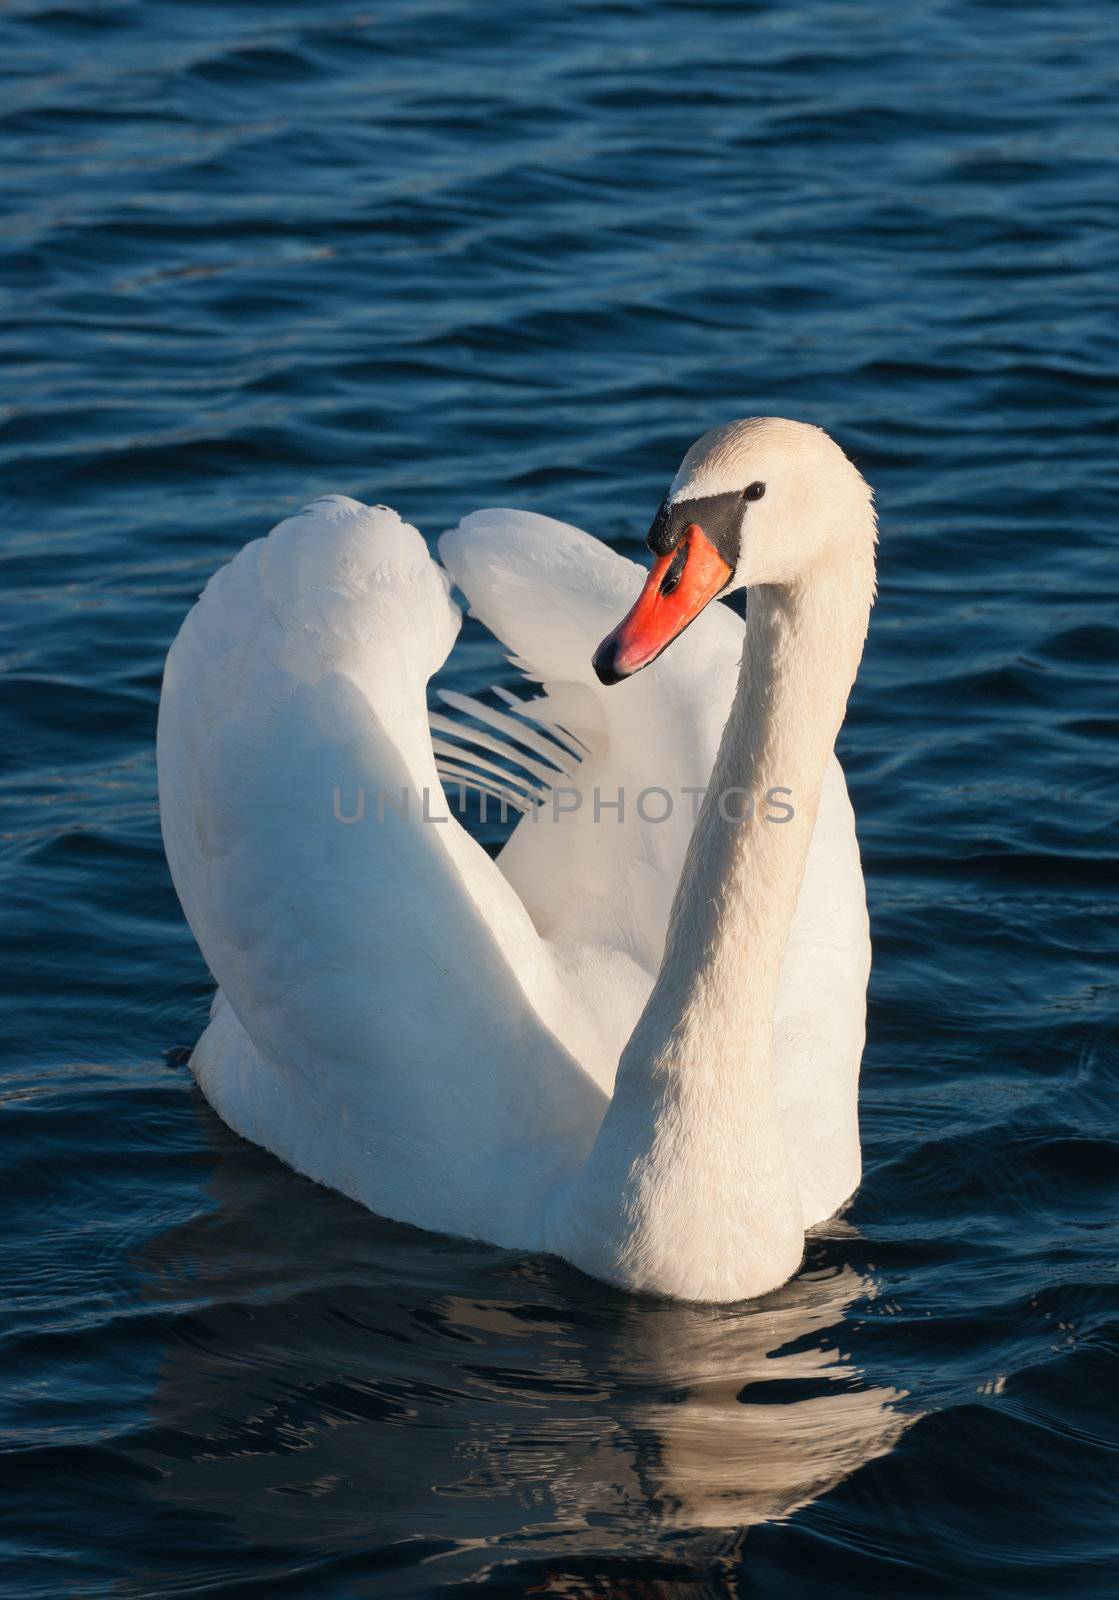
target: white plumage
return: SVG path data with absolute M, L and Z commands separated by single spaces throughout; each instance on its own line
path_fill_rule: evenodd
M 639 592 L 644 571 L 579 530 L 527 512 L 484 510 L 443 536 L 438 565 L 419 534 L 390 510 L 329 496 L 284 522 L 214 575 L 167 657 L 158 733 L 160 803 L 167 858 L 186 915 L 220 990 L 192 1064 L 204 1094 L 227 1123 L 292 1166 L 392 1219 L 516 1247 L 564 1249 L 564 1207 L 598 1136 L 619 1056 L 653 988 L 694 819 L 692 797 L 707 784 L 735 693 L 744 624 L 725 607 L 709 607 L 661 660 L 623 684 L 604 690 L 591 667 L 593 649 Z M 831 1214 L 858 1183 L 857 1084 L 869 950 L 859 856 L 842 772 L 831 756 L 776 994 L 772 1073 L 804 1227 Z M 452 648 L 461 624 L 451 582 L 532 682 L 504 711 L 462 699 L 428 718 L 426 687 Z M 496 862 L 467 834 L 444 799 L 437 763 L 450 787 L 463 778 L 528 807 Z M 728 1297 L 708 1276 L 663 1283 L 591 1260 L 585 1264 L 619 1281 L 707 1299 Z

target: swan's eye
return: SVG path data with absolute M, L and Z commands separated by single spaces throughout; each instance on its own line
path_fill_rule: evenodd
M 766 486 L 764 482 L 756 481 L 747 487 L 743 494 L 744 501 L 753 502 L 760 500 L 764 495 L 766 491 Z

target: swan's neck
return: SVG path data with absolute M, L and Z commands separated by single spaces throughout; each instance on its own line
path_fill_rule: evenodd
M 644 1015 L 622 1060 L 626 1069 L 636 1064 L 644 1038 L 646 1056 L 661 1070 L 721 1088 L 715 1075 L 725 1067 L 737 1086 L 764 1102 L 772 1086 L 770 1039 L 778 979 L 814 827 L 825 773 L 861 654 L 871 596 L 872 570 L 856 592 L 850 569 L 818 571 L 795 587 L 752 590 L 737 690 L 674 901 L 661 970 Z M 651 1049 L 651 1031 L 660 1033 L 660 1043 Z M 752 802 L 752 815 L 739 815 Z
M 621 1058 L 613 1100 L 586 1168 L 574 1187 L 567 1215 L 585 1260 L 566 1246 L 563 1252 L 600 1275 L 682 1297 L 725 1299 L 765 1292 L 796 1270 L 804 1243 L 797 1180 L 789 1168 L 774 1083 L 772 1040 L 777 985 L 828 764 L 860 657 L 873 590 L 873 554 L 869 537 L 864 558 L 819 566 L 795 585 L 751 590 L 737 691 L 675 896 L 662 965 L 648 1003 Z

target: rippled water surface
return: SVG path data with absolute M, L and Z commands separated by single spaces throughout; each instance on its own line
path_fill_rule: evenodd
M 3 687 L 2 1295 L 4 1596 L 436 1596 L 479 1585 L 513 1596 L 1113 1596 L 1115 1592 L 1116 831 L 1116 169 L 1119 45 L 1110 4 L 958 0 L 495 4 L 15 0 L 0 13 Z M 726 416 L 773 411 L 824 423 L 876 484 L 882 521 L 880 600 L 842 748 L 860 824 L 876 948 L 862 1101 L 866 1178 L 852 1209 L 810 1247 L 803 1275 L 758 1305 L 706 1311 L 625 1299 L 562 1267 L 390 1226 L 296 1176 L 225 1131 L 194 1091 L 185 1058 L 206 1017 L 210 984 L 169 885 L 158 836 L 153 745 L 162 656 L 209 571 L 291 509 L 326 490 L 392 503 L 430 535 L 479 504 L 523 504 L 581 524 L 633 555 L 682 448 Z

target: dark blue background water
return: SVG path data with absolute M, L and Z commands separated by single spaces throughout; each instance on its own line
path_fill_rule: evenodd
M 1116 493 L 1119 62 L 1115 9 L 1103 0 L 556 4 L 14 2 L 0 15 L 3 595 L 2 1405 L 5 1596 L 422 1595 L 480 1584 L 507 1595 L 1111 1596 L 1115 1595 L 1116 1198 Z M 162 656 L 205 577 L 249 538 L 324 490 L 391 502 L 430 535 L 480 504 L 522 504 L 580 523 L 632 553 L 684 446 L 726 416 L 772 411 L 821 422 L 844 442 L 879 490 L 882 591 L 842 747 L 862 831 L 876 951 L 863 1096 L 866 1179 L 846 1222 L 812 1245 L 802 1278 L 758 1306 L 706 1311 L 625 1300 L 558 1265 L 408 1232 L 317 1189 L 229 1134 L 199 1100 L 183 1058 L 206 1018 L 209 984 L 165 874 L 156 816 L 153 741 Z

